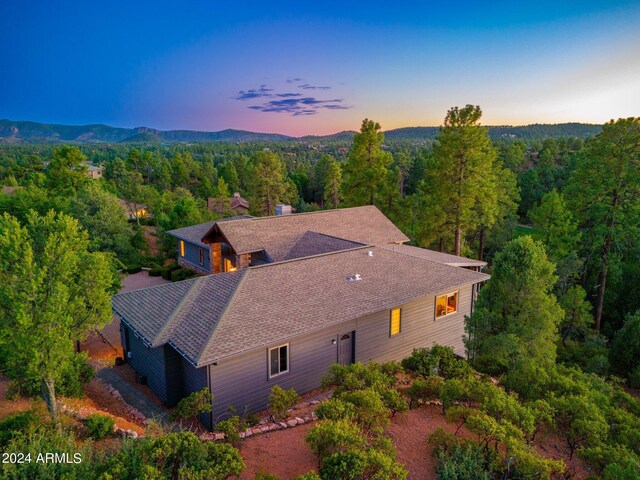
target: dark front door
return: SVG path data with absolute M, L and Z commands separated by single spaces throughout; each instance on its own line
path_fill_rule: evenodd
M 354 359 L 354 338 L 355 332 L 351 332 L 342 334 L 339 335 L 338 348 L 338 363 L 342 365 L 349 365 L 353 363 Z

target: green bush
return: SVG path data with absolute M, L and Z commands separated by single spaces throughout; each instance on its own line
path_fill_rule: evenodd
M 113 435 L 115 423 L 112 417 L 100 414 L 92 414 L 86 418 L 87 435 L 95 440 L 99 440 L 107 437 Z
M 338 398 L 332 398 L 321 403 L 317 408 L 315 412 L 319 419 L 336 420 L 340 420 L 344 419 L 349 420 L 355 420 L 356 416 L 356 410 L 354 405 L 343 401 Z
M 268 473 L 262 470 L 259 470 L 255 475 L 254 480 L 280 480 L 280 479 L 277 475 Z
M 194 276 L 194 272 L 189 269 L 185 268 L 180 268 L 171 272 L 171 281 L 175 282 L 184 280 L 190 277 Z
M 323 386 L 327 387 L 332 385 L 336 387 L 335 392 L 336 395 L 348 391 L 362 390 L 368 388 L 380 389 L 383 388 L 392 388 L 398 383 L 394 373 L 389 373 L 397 369 L 397 364 L 392 363 L 378 364 L 374 362 L 370 362 L 365 365 L 359 362 L 347 366 L 336 364 L 332 365 L 328 374 L 323 380 Z
M 428 378 L 414 380 L 407 392 L 410 400 L 408 404 L 411 409 L 415 405 L 439 398 L 440 396 L 444 381 L 441 377 L 426 377 Z
M 462 444 L 456 444 L 450 450 L 440 449 L 436 455 L 438 464 L 436 470 L 439 480 L 492 480 L 494 477 L 493 472 L 487 468 L 482 450 L 479 445 L 470 442 L 466 442 Z
M 268 410 L 273 421 L 285 419 L 289 409 L 300 401 L 300 397 L 293 388 L 285 390 L 278 385 L 274 385 L 271 390 L 269 397 Z
M 366 445 L 366 441 L 359 427 L 351 421 L 345 420 L 325 420 L 315 425 L 309 432 L 305 438 L 311 450 L 322 460 L 332 454 L 349 450 L 349 449 L 358 448 L 363 449 Z
M 358 390 L 341 394 L 338 398 L 344 402 L 352 404 L 355 408 L 356 416 L 356 422 L 363 427 L 366 431 L 381 432 L 389 423 L 389 416 L 390 412 L 379 393 L 372 388 L 362 390 Z
M 392 418 L 398 412 L 403 412 L 408 410 L 409 408 L 407 401 L 397 389 L 393 388 L 387 388 L 383 389 L 379 389 L 378 393 L 382 400 L 384 404 L 391 412 Z
M 0 449 L 6 450 L 6 447 L 16 435 L 26 432 L 32 428 L 39 421 L 35 413 L 31 410 L 25 412 L 12 415 L 0 422 Z
M 207 387 L 205 387 L 199 391 L 194 392 L 180 400 L 170 417 L 173 420 L 185 420 L 194 418 L 198 415 L 211 412 L 212 408 L 213 395 L 212 395 Z
M 163 271 L 165 271 L 166 270 L 162 267 L 154 267 L 149 270 L 148 275 L 152 277 L 158 277 L 162 275 Z
M 142 271 L 142 267 L 139 265 L 135 265 L 133 266 L 128 266 L 123 270 L 128 274 L 134 274 L 138 273 Z
M 246 422 L 238 416 L 234 415 L 228 419 L 216 423 L 215 427 L 215 431 L 225 434 L 225 442 L 229 443 L 237 447 L 241 439 L 238 432 L 246 430 L 247 426 Z
M 431 349 L 427 348 L 422 348 L 414 349 L 411 355 L 402 360 L 402 367 L 406 370 L 410 371 L 425 378 L 432 376 L 441 376 L 445 378 L 465 378 L 472 374 L 472 369 L 466 361 L 456 357 L 452 348 L 438 345 L 434 345 Z

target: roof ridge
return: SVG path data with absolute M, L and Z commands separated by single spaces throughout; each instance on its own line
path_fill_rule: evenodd
M 323 214 L 341 211 L 360 209 L 370 208 L 372 207 L 381 212 L 375 205 L 362 205 L 360 206 L 342 208 L 322 210 L 313 211 L 296 213 L 284 215 L 270 215 L 262 217 L 253 217 L 246 220 L 254 220 L 254 221 L 271 219 L 288 218 L 304 215 L 312 215 Z M 244 219 L 238 219 L 234 220 L 228 221 L 228 223 L 239 221 Z
M 211 276 L 211 275 L 205 275 L 194 278 L 190 278 L 174 282 L 160 284 L 136 289 L 125 292 L 115 294 L 113 297 L 119 296 L 123 296 L 131 294 L 142 291 L 144 291 L 166 287 L 168 287 L 185 282 L 195 282 L 201 278 L 205 278 Z
M 322 253 L 301 257 L 296 258 L 287 260 L 283 260 L 266 264 L 260 265 L 256 265 L 249 268 L 254 269 L 262 268 L 284 264 L 294 262 L 302 261 L 314 258 L 338 254 L 345 253 L 361 249 L 370 248 L 375 248 L 375 245 L 367 244 L 360 244 L 359 246 L 346 249 Z M 355 243 L 360 243 L 358 242 L 352 242 Z
M 156 347 L 160 345 L 158 342 L 164 335 L 168 328 L 172 325 L 174 320 L 179 317 L 188 302 L 190 302 L 193 298 L 196 295 L 201 291 L 204 281 L 207 277 L 198 277 L 195 282 L 191 286 L 167 320 L 151 342 L 152 347 Z
M 237 272 L 242 275 L 241 276 L 234 289 L 232 294 L 229 298 L 218 318 L 216 323 L 205 343 L 194 363 L 195 366 L 199 366 L 200 361 L 203 356 L 207 350 L 210 343 L 218 327 L 224 318 L 224 317 L 227 312 L 229 307 L 233 301 L 248 275 L 250 268 L 245 269 L 241 269 Z

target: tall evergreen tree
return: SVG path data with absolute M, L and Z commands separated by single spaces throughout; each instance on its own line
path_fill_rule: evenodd
M 276 204 L 290 199 L 291 188 L 288 184 L 285 171 L 285 165 L 277 154 L 273 152 L 262 151 L 257 155 L 255 163 L 253 176 L 249 184 L 250 200 L 251 208 L 256 214 L 263 215 L 274 215 Z M 293 187 L 295 190 L 295 183 Z
M 434 239 L 440 239 L 442 244 L 445 237 L 453 237 L 454 246 L 453 254 L 461 255 L 464 234 L 477 228 L 490 226 L 497 218 L 499 202 L 499 177 L 502 172 L 498 172 L 497 152 L 490 141 L 486 128 L 480 126 L 481 110 L 478 106 L 468 105 L 463 108 L 454 107 L 448 111 L 444 123 L 438 134 L 426 176 L 421 187 L 424 207 L 423 215 L 425 224 L 429 225 L 427 241 L 432 243 Z
M 374 205 L 379 201 L 379 194 L 383 189 L 388 178 L 388 170 L 393 158 L 390 154 L 381 149 L 384 139 L 380 124 L 366 118 L 362 123 L 360 132 L 355 135 L 353 145 L 349 154 L 348 160 L 344 166 L 344 172 L 343 195 L 345 202 L 352 206 L 369 204 Z
M 335 159 L 329 162 L 324 183 L 323 199 L 325 204 L 330 208 L 338 208 L 340 201 L 341 195 L 342 174 L 341 167 Z
M 0 311 L 3 320 L 0 326 L 0 345 L 9 367 L 22 378 L 37 378 L 41 381 L 43 398 L 54 421 L 59 421 L 55 386 L 60 374 L 74 357 L 74 341 L 84 339 L 90 331 L 101 327 L 111 319 L 110 294 L 115 287 L 108 253 L 88 251 L 89 242 L 87 233 L 79 229 L 77 221 L 69 216 L 52 212 L 42 218 L 33 212 L 24 227 L 13 217 L 5 213 L 0 219 Z
M 637 247 L 640 237 L 640 117 L 611 121 L 604 125 L 602 132 L 591 139 L 587 144 L 585 155 L 577 164 L 565 191 L 571 207 L 577 217 L 580 228 L 584 233 L 582 246 L 590 269 L 597 271 L 596 296 L 594 312 L 595 329 L 600 331 L 608 276 L 612 263 Z

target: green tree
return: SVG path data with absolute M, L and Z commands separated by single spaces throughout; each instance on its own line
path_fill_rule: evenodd
M 549 257 L 552 261 L 557 262 L 563 258 L 573 253 L 577 248 L 580 238 L 580 234 L 572 214 L 567 207 L 562 194 L 558 193 L 555 188 L 543 196 L 539 205 L 534 206 L 528 214 L 535 227 L 545 232 L 545 243 Z
M 565 191 L 572 210 L 576 214 L 580 228 L 583 232 L 583 248 L 590 260 L 588 266 L 597 271 L 596 296 L 594 314 L 596 330 L 600 331 L 607 283 L 611 262 L 637 247 L 640 236 L 640 117 L 611 121 L 604 125 L 602 132 L 588 141 L 584 157 L 578 162 Z
M 577 339 L 584 336 L 587 333 L 593 322 L 593 318 L 591 314 L 591 306 L 586 299 L 586 292 L 582 287 L 575 285 L 568 289 L 566 293 L 559 298 L 559 302 L 565 313 L 564 318 L 560 325 L 560 333 L 563 344 L 566 344 L 567 339 Z
M 46 172 L 49 188 L 63 194 L 71 194 L 88 181 L 86 174 L 87 167 L 85 164 L 87 158 L 76 146 L 65 146 L 54 148 L 51 160 L 47 168 Z
M 556 356 L 557 329 L 564 313 L 551 291 L 556 280 L 553 264 L 547 260 L 543 245 L 527 235 L 511 241 L 495 258 L 492 278 L 480 292 L 474 313 L 466 322 L 467 337 L 465 341 L 470 358 L 481 368 L 491 373 L 512 373 L 520 367 L 535 366 L 539 368 L 550 367 L 554 364 Z
M 87 233 L 80 229 L 76 220 L 66 215 L 51 212 L 45 216 L 30 214 L 26 226 L 21 226 L 16 219 L 5 213 L 0 219 L 0 308 L 3 320 L 0 330 L 0 344 L 9 367 L 22 378 L 35 377 L 40 379 L 43 397 L 54 421 L 58 420 L 55 386 L 63 366 L 71 362 L 74 356 L 73 341 L 85 338 L 90 331 L 101 327 L 111 319 L 110 294 L 114 286 L 109 254 L 88 251 L 89 242 Z
M 611 345 L 610 354 L 610 358 L 613 368 L 620 374 L 626 377 L 635 372 L 640 379 L 640 310 L 632 315 L 628 315 L 621 329 L 617 331 Z
M 288 184 L 284 164 L 280 158 L 276 153 L 263 151 L 257 155 L 255 165 L 254 174 L 250 182 L 250 190 L 251 207 L 254 212 L 260 215 L 273 215 L 275 211 L 275 206 L 286 199 L 290 200 L 291 192 L 291 188 Z
M 333 160 L 329 164 L 327 168 L 327 172 L 323 187 L 323 198 L 329 208 L 338 208 L 341 196 L 342 174 L 341 168 L 337 161 Z
M 430 167 L 421 189 L 426 198 L 424 215 L 437 217 L 430 220 L 432 234 L 442 239 L 444 235 L 452 235 L 454 240 L 453 254 L 461 255 L 464 234 L 480 227 L 479 217 L 484 227 L 488 227 L 494 222 L 498 212 L 498 190 L 497 153 L 488 136 L 487 129 L 480 126 L 481 110 L 478 106 L 468 105 L 463 108 L 454 107 L 448 111 L 444 123 L 437 136 Z
M 366 118 L 362 123 L 360 132 L 356 133 L 348 160 L 344 166 L 343 197 L 349 205 L 354 206 L 366 204 L 372 205 L 377 203 L 379 192 L 384 188 L 392 158 L 390 154 L 381 149 L 384 138 L 380 124 Z

